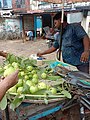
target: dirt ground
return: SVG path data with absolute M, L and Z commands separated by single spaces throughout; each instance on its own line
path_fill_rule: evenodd
M 33 41 L 25 41 L 23 44 L 23 40 L 0 40 L 0 51 L 3 51 L 1 50 L 8 52 L 8 53 L 12 53 L 18 56 L 21 56 L 30 57 L 31 54 L 35 54 L 40 51 L 44 51 L 44 50 L 48 49 L 48 44 L 47 46 L 46 40 L 41 39 L 37 39 Z M 54 60 L 55 58 L 56 52 L 55 52 L 53 53 L 52 53 L 48 55 L 44 55 L 44 57 L 48 60 Z M 3 59 L 0 55 L 0 64 L 2 62 L 4 58 Z

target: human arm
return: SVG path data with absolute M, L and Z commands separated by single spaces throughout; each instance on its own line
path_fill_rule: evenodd
M 0 51 L 0 56 L 5 57 L 6 58 L 8 54 L 9 53 L 3 52 L 5 51 Z
M 2 80 L 1 79 L 0 86 L 0 101 L 1 101 L 7 90 L 15 85 L 18 81 L 18 73 L 19 71 L 18 70 L 8 76 Z
M 84 62 L 88 62 L 90 53 L 89 49 L 90 51 L 90 39 L 87 34 L 83 27 L 80 25 L 78 24 L 74 26 L 75 28 L 75 32 L 78 39 L 78 41 L 79 39 L 82 45 L 83 43 L 83 48 L 82 49 L 83 51 L 81 55 L 80 61 L 86 63 Z
M 47 50 L 43 52 L 39 52 L 38 51 L 37 56 L 41 57 L 42 55 L 49 54 L 57 50 L 57 48 L 56 48 L 53 46 L 51 47 Z
M 87 62 L 89 60 L 90 50 L 90 40 L 88 36 L 84 36 L 83 40 L 84 50 L 84 51 L 81 56 L 80 61 L 85 62 Z

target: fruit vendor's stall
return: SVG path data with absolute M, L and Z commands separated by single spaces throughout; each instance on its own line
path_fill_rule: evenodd
M 43 119 L 47 120 L 57 118 L 57 120 L 63 119 L 67 120 L 71 120 L 73 114 L 73 120 L 79 120 L 80 116 L 79 111 L 79 103 L 81 100 L 83 105 L 86 101 L 85 94 L 88 98 L 89 96 L 89 92 L 88 88 L 90 88 L 90 84 L 89 79 L 90 81 L 90 76 L 87 74 L 80 72 L 78 72 L 76 68 L 68 64 L 58 61 L 43 61 L 42 65 L 37 66 L 37 61 L 30 58 L 18 57 L 8 53 L 8 57 L 0 67 L 0 73 L 2 77 L 2 79 L 17 69 L 19 69 L 19 79 L 17 84 L 13 87 L 9 89 L 4 97 L 0 103 L 0 107 L 3 113 L 3 120 L 17 120 L 15 119 L 22 120 L 34 120 Z M 68 110 L 68 112 L 64 113 L 61 111 L 65 111 Z M 86 106 L 87 106 L 89 110 L 89 106 L 88 103 Z M 76 101 L 79 97 L 79 102 Z M 78 111 L 75 114 L 74 110 Z M 69 114 L 72 113 L 71 115 Z

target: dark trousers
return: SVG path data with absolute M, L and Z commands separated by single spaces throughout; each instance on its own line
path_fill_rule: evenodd
M 89 68 L 90 70 L 89 65 L 89 63 L 84 63 L 84 64 L 76 66 L 79 71 L 84 72 L 89 74 Z
M 90 74 L 90 67 L 89 63 L 90 61 L 87 63 L 83 63 L 82 65 L 78 65 L 76 66 L 79 71 L 84 72 Z M 63 61 L 66 63 L 64 59 Z

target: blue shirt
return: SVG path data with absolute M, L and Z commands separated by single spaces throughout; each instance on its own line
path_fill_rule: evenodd
M 64 61 L 69 64 L 73 65 L 77 66 L 75 65 L 79 65 L 83 64 L 80 60 L 81 55 L 84 50 L 83 41 L 84 36 L 88 35 L 87 34 L 81 25 L 77 24 L 73 23 L 75 24 L 69 24 L 64 28 L 64 32 L 62 36 L 62 56 Z M 60 45 L 60 33 L 57 37 L 57 40 L 55 41 L 53 46 L 58 49 Z
M 33 37 L 33 32 L 32 31 L 28 31 L 27 34 L 28 35 L 26 36 Z

